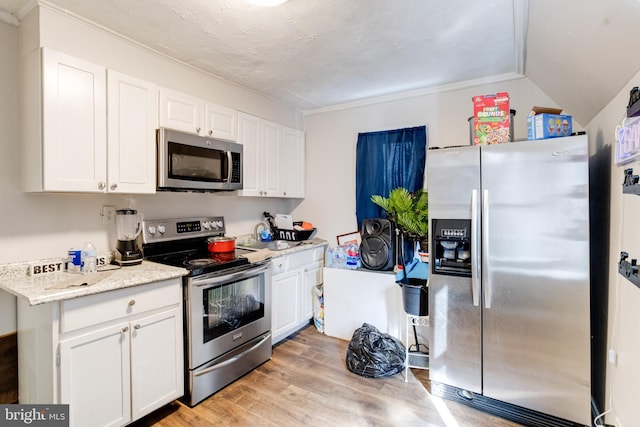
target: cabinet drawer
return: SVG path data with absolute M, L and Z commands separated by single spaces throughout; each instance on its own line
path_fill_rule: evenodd
M 272 275 L 275 275 L 280 274 L 288 270 L 288 264 L 289 256 L 281 256 L 279 257 L 273 258 L 271 262 L 272 264 Z
M 316 261 L 320 261 L 324 259 L 324 247 L 319 247 L 294 253 L 289 255 L 288 268 L 292 269 L 296 269 L 304 265 L 312 263 Z
M 67 300 L 61 302 L 60 327 L 60 333 L 65 333 L 78 329 L 134 315 L 166 306 L 180 304 L 182 296 L 182 291 L 180 279 L 172 279 L 138 286 Z

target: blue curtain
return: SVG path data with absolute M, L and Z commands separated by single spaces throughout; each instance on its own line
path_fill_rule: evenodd
M 362 220 L 370 218 L 386 218 L 385 212 L 370 200 L 371 196 L 376 194 L 387 198 L 393 188 L 402 187 L 406 188 L 411 192 L 423 188 L 427 141 L 426 136 L 426 126 L 358 134 L 356 153 L 356 213 L 358 226 L 361 230 Z

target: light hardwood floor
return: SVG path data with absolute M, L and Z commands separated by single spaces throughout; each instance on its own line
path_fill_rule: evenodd
M 368 379 L 352 373 L 346 368 L 345 359 L 348 342 L 321 334 L 311 325 L 273 348 L 273 358 L 193 408 L 176 401 L 133 424 L 137 426 L 159 426 L 172 427 L 195 426 L 391 426 L 464 427 L 514 427 L 519 425 L 453 402 L 431 396 L 429 392 L 428 370 L 411 370 L 406 383 L 402 374 L 382 379 Z

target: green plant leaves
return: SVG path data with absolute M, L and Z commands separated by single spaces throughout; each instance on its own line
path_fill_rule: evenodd
M 390 219 L 395 222 L 399 229 L 412 238 L 419 240 L 426 238 L 428 234 L 428 194 L 425 190 L 420 189 L 413 193 L 409 192 L 406 188 L 398 187 L 391 191 L 388 198 L 376 194 L 371 197 L 372 202 L 384 209 Z

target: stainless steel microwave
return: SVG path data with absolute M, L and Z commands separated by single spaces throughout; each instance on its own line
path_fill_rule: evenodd
M 161 191 L 228 191 L 242 189 L 243 185 L 243 145 L 232 142 L 186 133 L 165 128 L 160 128 L 157 132 L 157 189 Z

